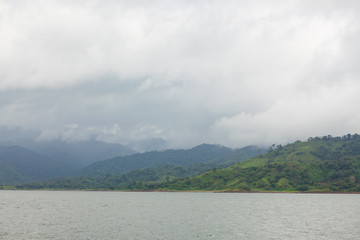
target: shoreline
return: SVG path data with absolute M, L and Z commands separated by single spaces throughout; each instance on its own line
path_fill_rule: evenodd
M 157 192 L 180 193 L 182 192 L 187 193 L 259 193 L 282 194 L 360 194 L 360 192 L 348 192 L 340 191 L 336 192 L 332 191 L 309 191 L 305 192 L 297 191 L 236 191 L 226 190 L 222 191 L 216 190 L 119 190 L 99 189 L 0 189 L 0 191 L 56 191 L 73 192 L 71 191 L 78 192 Z

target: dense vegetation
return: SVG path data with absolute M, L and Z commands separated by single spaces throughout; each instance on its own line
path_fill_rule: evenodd
M 17 186 L 18 189 L 95 189 L 110 189 L 125 190 L 140 189 L 152 184 L 156 184 L 160 182 L 167 182 L 175 179 L 198 175 L 211 169 L 214 169 L 219 166 L 212 164 L 197 163 L 188 167 L 174 166 L 164 166 L 157 168 L 149 168 L 131 171 L 123 174 L 112 175 L 108 174 L 104 176 L 81 176 L 65 178 L 50 179 L 45 181 L 29 183 Z
M 114 175 L 122 174 L 130 171 L 148 168 L 156 168 L 167 165 L 188 167 L 193 164 L 200 163 L 209 163 L 218 165 L 229 164 L 240 161 L 246 160 L 265 151 L 253 146 L 251 146 L 236 150 L 218 145 L 203 144 L 187 150 L 182 149 L 180 150 L 168 150 L 159 152 L 157 151 L 135 154 L 130 156 L 118 157 L 94 163 L 83 170 L 83 175 L 103 177 L 109 174 Z
M 161 152 L 155 152 L 144 154 L 141 160 L 137 154 L 134 158 L 125 157 L 100 162 L 97 168 L 92 168 L 93 173 L 75 178 L 63 178 L 49 181 L 18 186 L 20 188 L 86 189 L 145 190 L 196 190 L 227 191 L 350 191 L 360 191 L 360 134 L 351 135 L 349 134 L 342 137 L 336 137 L 328 136 L 311 138 L 303 142 L 299 141 L 283 146 L 272 146 L 267 153 L 260 154 L 252 159 L 242 161 L 245 154 L 239 150 L 235 151 L 223 147 L 210 145 L 202 145 L 189 150 L 173 150 Z M 146 168 L 131 171 L 127 167 L 130 162 L 131 158 L 136 164 L 145 163 Z M 214 154 L 215 149 L 219 150 L 218 157 L 210 159 Z M 250 148 L 253 155 L 255 151 L 260 152 L 255 148 Z M 125 166 L 124 172 L 119 166 Z M 177 164 L 169 165 L 169 161 Z M 194 153 L 188 155 L 187 151 Z M 203 162 L 197 162 L 200 158 Z
M 125 157 L 119 157 L 94 164 L 85 170 L 82 176 L 67 178 L 61 178 L 18 186 L 20 188 L 43 188 L 66 189 L 137 189 L 146 187 L 152 184 L 156 184 L 160 182 L 167 182 L 175 179 L 198 175 L 209 170 L 229 166 L 235 162 L 243 161 L 264 152 L 266 150 L 251 146 L 245 147 L 241 149 L 235 150 L 217 145 L 212 145 L 204 144 L 188 150 L 169 150 L 162 152 L 151 152 Z M 128 169 L 137 169 L 131 171 Z
M 147 185 L 147 189 L 188 190 L 199 190 L 260 191 L 309 191 L 360 191 L 360 135 L 357 134 L 353 135 L 348 135 L 341 137 L 335 137 L 327 136 L 320 138 L 310 138 L 305 142 L 298 141 L 294 143 L 284 146 L 278 145 L 277 147 L 273 146 L 267 154 L 239 163 L 227 168 L 212 170 L 195 177 L 175 180 L 168 183 L 164 183 L 156 185 L 151 184 Z

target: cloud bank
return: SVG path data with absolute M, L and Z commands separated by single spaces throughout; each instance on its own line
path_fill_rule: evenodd
M 360 100 L 360 43 L 359 18 L 360 4 L 356 1 L 228 1 L 122 1 L 39 1 L 28 2 L 18 1 L 0 1 L 0 128 L 4 138 L 11 135 L 13 129 L 18 137 L 20 129 L 25 133 L 37 133 L 37 139 L 61 138 L 68 140 L 92 138 L 107 141 L 124 143 L 154 138 L 166 140 L 170 147 L 186 147 L 204 142 L 217 143 L 235 147 L 253 144 L 285 143 L 312 136 L 333 135 L 360 132 L 360 113 L 357 109 L 357 104 Z

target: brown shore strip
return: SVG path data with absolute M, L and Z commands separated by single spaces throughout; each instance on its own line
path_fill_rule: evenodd
M 336 192 L 332 191 L 308 191 L 304 192 L 298 191 L 288 191 L 290 192 L 282 191 L 248 191 L 226 190 L 222 191 L 216 190 L 120 190 L 98 189 L 0 189 L 0 191 L 2 190 L 15 191 L 67 191 L 72 192 L 70 191 L 87 192 L 167 192 L 171 193 L 172 192 L 176 193 L 180 192 L 199 193 L 261 193 L 282 194 L 280 193 L 287 194 L 360 194 L 360 192 L 350 192 L 340 191 Z

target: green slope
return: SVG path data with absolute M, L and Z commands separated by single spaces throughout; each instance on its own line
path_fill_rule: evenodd
M 156 168 L 149 168 L 131 171 L 123 174 L 113 175 L 109 174 L 101 177 L 95 176 L 81 176 L 65 178 L 50 179 L 45 181 L 22 184 L 17 186 L 18 189 L 85 189 L 106 189 L 127 190 L 143 188 L 149 185 L 156 184 L 167 181 L 197 175 L 216 167 L 216 165 L 198 163 L 188 167 L 174 166 L 164 166 Z
M 218 165 L 230 165 L 235 162 L 246 160 L 264 151 L 265 150 L 254 147 L 248 147 L 236 150 L 217 145 L 203 144 L 187 150 L 168 150 L 160 152 L 156 151 L 136 154 L 130 156 L 118 157 L 94 163 L 83 170 L 83 175 L 92 176 L 104 176 L 108 174 L 114 175 L 117 174 L 122 174 L 130 171 L 148 168 L 156 168 L 167 165 L 187 167 L 193 164 L 202 163 L 206 163 Z
M 172 190 L 243 190 L 247 191 L 252 190 L 301 191 L 311 190 L 316 191 L 360 191 L 360 135 L 355 134 L 342 137 L 335 137 L 328 136 L 320 138 L 311 138 L 305 142 L 296 141 L 295 143 L 284 146 L 278 146 L 270 150 L 267 154 L 239 163 L 227 168 L 210 171 L 195 177 L 177 180 L 167 183 L 160 184 L 156 186 L 148 186 L 148 188 L 160 188 Z
M 135 189 L 144 188 L 150 186 L 154 187 L 157 183 L 166 182 L 175 179 L 198 175 L 209 170 L 231 165 L 235 162 L 243 161 L 264 152 L 265 150 L 254 146 L 250 146 L 235 150 L 216 145 L 210 145 L 204 144 L 188 150 L 169 150 L 162 152 L 154 152 L 139 154 L 133 156 L 111 159 L 94 164 L 84 171 L 83 176 L 55 179 L 34 183 L 27 184 L 17 187 L 22 188 L 81 189 Z

